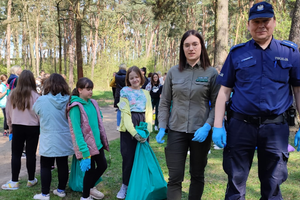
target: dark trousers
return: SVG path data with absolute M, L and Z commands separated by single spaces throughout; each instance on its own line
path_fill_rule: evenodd
M 96 182 L 100 178 L 107 168 L 107 163 L 104 152 L 103 148 L 101 148 L 98 155 L 95 155 L 91 157 L 91 169 L 85 172 L 85 174 L 83 182 L 83 192 L 82 196 L 85 198 L 89 197 L 90 193 L 90 189 L 94 187 Z
M 68 179 L 69 174 L 68 161 L 68 156 L 58 157 L 47 157 L 41 156 L 40 162 L 41 166 L 41 172 L 40 170 L 41 177 L 42 193 L 45 194 L 49 194 L 52 177 L 51 170 L 54 162 L 56 159 L 58 174 L 58 189 L 63 190 L 65 190 Z
M 197 200 L 201 199 L 204 187 L 204 171 L 207 164 L 207 155 L 210 148 L 211 142 L 211 132 L 208 136 L 205 141 L 201 143 L 192 141 L 194 134 L 185 133 L 169 130 L 168 137 L 167 145 L 165 149 L 165 153 L 167 165 L 169 172 L 169 176 L 167 196 L 167 200 L 181 200 L 182 196 L 182 183 L 184 179 L 184 175 L 186 158 L 188 150 L 190 150 L 190 169 L 191 181 L 189 191 L 189 200 Z
M 160 99 L 159 98 L 157 99 L 152 99 L 152 108 L 153 110 L 155 106 L 155 126 L 158 126 L 158 110 Z
M 137 145 L 137 141 L 130 133 L 126 131 L 127 132 L 120 132 L 120 147 L 122 158 L 122 183 L 127 186 L 128 186 L 133 165 L 136 147 Z M 144 113 L 131 113 L 132 115 L 132 122 L 134 126 L 139 125 L 140 121 L 145 121 L 145 117 Z
M 3 113 L 4 119 L 4 124 L 3 128 L 4 130 L 8 130 L 9 128 L 7 124 L 6 113 L 5 108 L 1 108 Z
M 227 145 L 224 150 L 223 155 L 223 166 L 224 170 L 228 176 L 228 181 L 225 199 L 228 200 L 244 200 L 246 192 L 246 183 L 251 166 L 256 146 L 257 147 L 258 165 L 258 174 L 261 184 L 261 200 L 279 200 L 283 199 L 280 190 L 280 184 L 286 180 L 288 175 L 287 171 L 288 149 L 287 151 L 289 134 L 289 128 L 287 123 L 283 124 L 263 124 L 259 126 L 241 121 L 231 117 L 227 130 Z
M 12 149 L 12 157 L 11 161 L 12 175 L 12 181 L 13 181 L 17 182 L 18 180 L 21 166 L 21 158 L 23 150 L 24 144 L 25 141 L 26 143 L 26 164 L 28 175 L 28 180 L 34 180 L 36 167 L 36 153 L 38 141 L 39 140 L 40 128 L 39 126 L 34 126 L 16 125 L 12 125 L 13 130 Z

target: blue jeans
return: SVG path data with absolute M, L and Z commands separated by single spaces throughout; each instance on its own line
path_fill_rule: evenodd
M 117 126 L 120 126 L 121 120 L 121 112 L 118 108 L 117 113 Z

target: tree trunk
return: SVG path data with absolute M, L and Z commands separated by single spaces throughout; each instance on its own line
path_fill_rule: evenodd
M 94 73 L 94 69 L 96 61 L 97 46 L 98 44 L 98 35 L 99 19 L 99 12 L 97 16 L 96 15 L 95 27 L 96 31 L 95 34 L 94 45 L 91 47 L 93 47 L 92 52 L 93 56 L 92 58 L 91 73 L 91 78 L 93 81 Z
M 59 72 L 61 75 L 62 71 L 62 55 L 61 50 L 62 52 L 61 32 L 60 17 L 60 12 L 59 5 L 61 1 L 58 1 L 56 4 L 57 12 L 57 16 L 58 30 L 58 34 L 59 50 Z
M 64 75 L 67 75 L 67 51 L 68 47 L 67 40 L 67 24 L 65 19 L 64 21 L 64 41 L 63 39 L 64 43 L 64 49 L 63 47 L 64 58 Z
M 300 49 L 300 0 L 296 0 L 293 14 L 292 23 L 290 31 L 289 39 L 297 44 L 299 49 Z
M 6 43 L 6 52 L 7 68 L 7 73 L 9 73 L 10 69 L 10 49 L 11 33 L 11 27 L 10 22 L 11 24 L 10 18 L 11 20 L 11 14 L 12 0 L 8 0 L 7 9 L 7 18 L 8 22 L 7 26 Z
M 81 41 L 81 27 L 82 19 L 80 15 L 80 2 L 81 1 L 77 0 L 76 5 L 76 46 L 77 64 L 77 78 L 79 79 L 83 77 L 83 60 L 82 56 Z
M 27 7 L 27 12 L 25 13 L 26 17 L 27 30 L 28 32 L 29 39 L 30 55 L 30 61 L 32 68 L 32 72 L 33 70 L 34 75 L 36 75 L 36 64 L 34 60 L 34 57 L 33 42 L 31 30 L 29 24 L 28 14 L 29 12 Z
M 36 67 L 37 71 L 35 72 L 34 70 L 34 74 L 37 74 L 38 76 L 39 72 L 39 67 L 40 63 L 39 56 L 39 19 L 40 15 L 38 10 L 36 20 L 36 31 L 35 46 L 36 63 Z
M 216 37 L 215 50 L 214 61 L 214 65 L 223 65 L 224 62 L 227 56 L 228 40 L 228 0 L 217 0 L 216 19 Z
M 21 28 L 23 28 L 22 33 L 22 57 L 23 63 L 21 64 L 25 65 L 25 68 L 27 68 L 27 58 L 26 54 L 27 55 L 26 50 L 26 46 L 27 46 L 26 42 L 25 42 L 27 37 L 26 32 L 26 25 L 27 24 L 23 23 L 23 27 Z
M 152 45 L 155 32 L 158 27 L 157 25 L 156 28 L 152 31 L 148 46 L 148 48 L 146 54 L 146 58 L 148 58 L 150 54 L 151 49 L 153 45 Z
M 75 44 L 74 27 L 74 21 L 73 23 L 74 18 L 74 14 L 71 12 L 69 12 L 69 50 L 68 48 L 69 54 L 69 86 L 72 90 L 73 86 L 73 82 L 74 78 L 73 72 L 74 74 L 74 63 L 75 55 L 74 48 Z M 69 10 L 72 10 L 72 6 L 71 7 L 70 5 Z

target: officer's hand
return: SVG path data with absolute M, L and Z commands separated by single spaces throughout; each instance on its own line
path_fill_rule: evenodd
M 140 134 L 136 133 L 138 134 L 134 135 L 134 138 L 141 143 L 144 143 L 147 139 L 148 138 L 143 138 Z
M 165 140 L 162 140 L 163 136 L 164 138 L 165 133 L 165 129 L 164 128 L 160 128 L 158 133 L 156 137 L 156 139 L 157 143 L 161 143 L 160 144 L 164 143 Z
M 220 148 L 224 148 L 225 145 L 226 147 L 226 131 L 224 127 L 224 125 L 222 128 L 218 128 L 214 127 L 213 130 L 212 139 L 215 144 Z
M 210 124 L 206 123 L 205 123 L 203 127 L 200 128 L 195 132 L 194 137 L 192 140 L 193 141 L 201 142 L 205 141 L 211 128 Z
M 298 145 L 297 151 L 300 151 L 300 129 L 299 129 L 296 134 L 294 140 L 294 144 L 296 148 Z
M 91 158 L 89 157 L 85 158 L 83 158 L 80 163 L 80 167 L 82 172 L 88 171 L 91 167 Z

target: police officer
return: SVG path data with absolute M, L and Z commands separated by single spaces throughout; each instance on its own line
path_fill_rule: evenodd
M 233 46 L 216 81 L 221 84 L 221 86 L 216 103 L 215 110 L 215 118 L 213 134 L 213 140 L 216 145 L 222 148 L 225 146 L 223 154 L 223 168 L 228 177 L 228 181 L 225 200 L 244 200 L 246 191 L 246 183 L 256 147 L 257 147 L 258 165 L 258 174 L 261 184 L 261 200 L 265 200 L 269 199 L 276 200 L 283 199 L 279 187 L 287 178 L 287 169 L 289 128 L 286 118 L 286 112 L 292 104 L 293 100 L 292 89 L 293 88 L 297 106 L 299 113 L 300 99 L 300 58 L 297 45 L 289 41 L 281 41 L 274 39 L 272 35 L 276 25 L 276 21 L 272 5 L 266 2 L 261 2 L 253 5 L 249 13 L 248 28 L 253 40 Z M 229 99 L 232 89 L 234 91 L 230 108 L 227 112 L 227 117 L 228 121 L 226 129 L 222 127 L 222 123 L 224 116 L 226 103 Z M 297 134 L 300 140 L 300 134 L 299 130 Z

